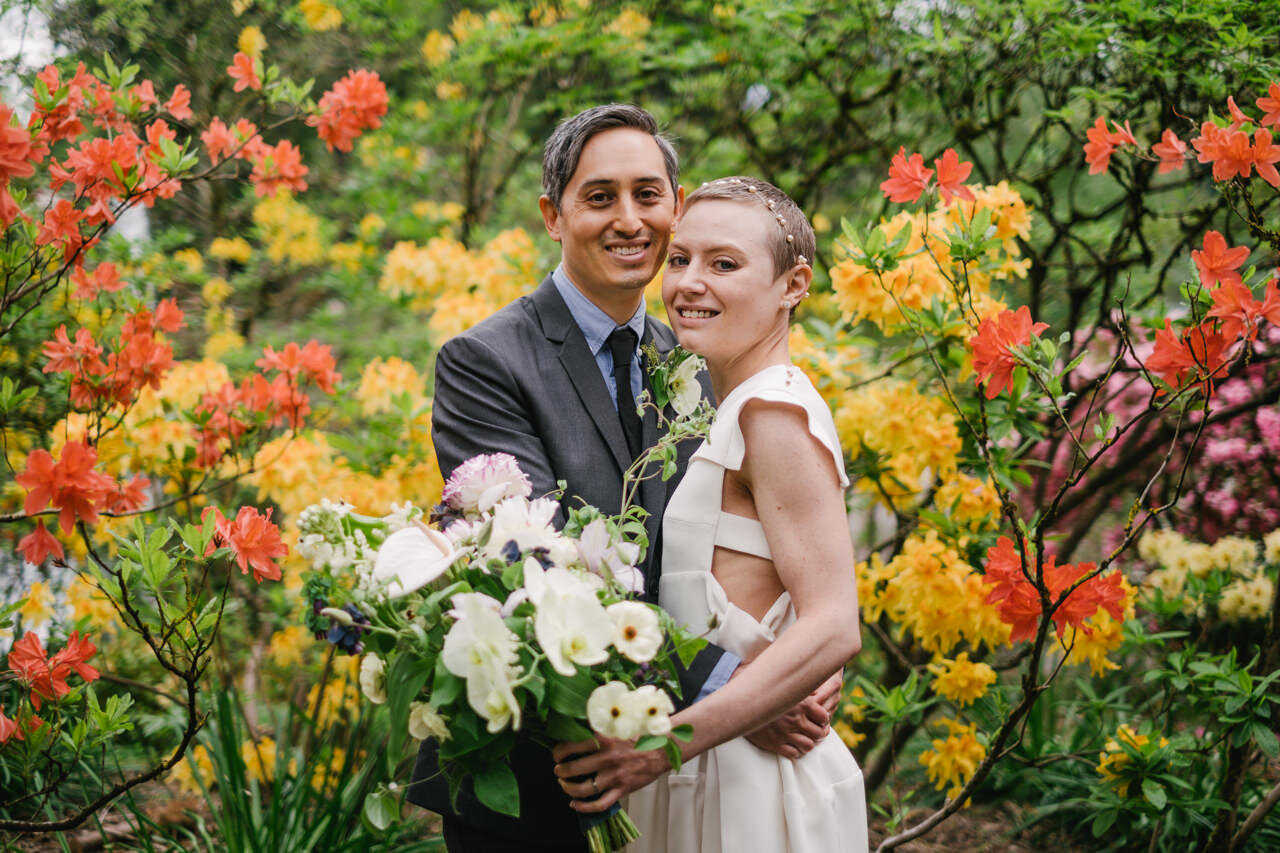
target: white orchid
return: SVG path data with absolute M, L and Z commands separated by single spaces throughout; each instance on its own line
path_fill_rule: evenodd
M 410 706 L 408 721 L 409 734 L 418 741 L 433 738 L 439 741 L 447 740 L 450 735 L 447 724 L 443 719 L 428 702 L 414 701 Z
M 596 688 L 588 698 L 587 707 L 588 722 L 593 730 L 604 736 L 629 740 L 636 737 L 642 731 L 643 721 L 640 715 L 642 711 L 639 705 L 631 700 L 632 691 L 622 682 L 612 681 Z
M 639 547 L 632 542 L 615 542 L 604 519 L 598 517 L 586 525 L 576 543 L 578 558 L 588 571 L 596 575 L 609 576 L 633 593 L 641 592 L 644 588 L 644 578 L 636 566 L 639 555 Z
M 362 659 L 359 675 L 359 681 L 362 691 L 368 700 L 375 704 L 383 704 L 387 699 L 387 687 L 384 662 L 377 655 L 369 654 Z
M 393 598 L 400 597 L 423 587 L 442 576 L 456 558 L 453 544 L 447 537 L 435 530 L 416 521 L 387 537 L 377 554 L 372 571 L 373 581 L 386 583 L 386 593 Z
M 521 552 L 541 547 L 551 552 L 553 561 L 559 563 L 566 553 L 571 557 L 575 552 L 572 543 L 567 541 L 554 527 L 552 523 L 558 504 L 552 499 L 542 498 L 531 501 L 521 498 L 507 498 L 493 507 L 489 540 L 483 551 L 484 557 L 499 557 L 509 542 L 514 541 Z
M 591 587 L 565 569 L 554 567 L 544 571 L 535 559 L 525 563 L 525 589 L 537 608 L 534 620 L 535 635 L 553 668 L 562 675 L 571 676 L 576 672 L 575 665 L 590 666 L 608 661 L 608 648 L 613 639 L 613 623 Z
M 703 359 L 697 355 L 685 359 L 676 369 L 672 375 L 669 384 L 670 404 L 679 417 L 687 417 L 697 409 L 702 397 L 702 390 L 696 376 L 704 367 Z
M 441 653 L 441 660 L 450 672 L 466 680 L 468 701 L 474 711 L 488 721 L 489 732 L 500 731 L 509 721 L 513 729 L 519 729 L 521 722 L 521 709 L 514 695 L 513 681 L 521 675 L 517 665 L 519 640 L 503 622 L 498 601 L 480 592 L 453 596 L 455 610 L 450 612 L 458 619 L 446 635 Z
M 607 612 L 614 626 L 613 644 L 621 653 L 634 662 L 645 663 L 653 659 L 663 643 L 663 636 L 657 615 L 652 608 L 640 602 L 632 601 L 622 601 L 609 606 Z

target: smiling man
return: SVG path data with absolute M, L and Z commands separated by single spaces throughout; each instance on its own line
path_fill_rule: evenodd
M 649 113 L 635 106 L 612 104 L 589 109 L 562 122 L 545 145 L 540 208 L 549 237 L 561 244 L 561 264 L 533 291 L 441 347 L 436 364 L 432 434 L 441 470 L 447 472 L 477 453 L 507 452 L 516 457 L 531 481 L 535 497 L 555 490 L 562 479 L 571 505 L 580 499 L 610 514 L 620 512 L 623 474 L 642 449 L 658 442 L 656 414 L 637 417 L 635 400 L 645 386 L 638 348 L 649 342 L 665 353 L 676 344 L 671 331 L 644 311 L 644 290 L 665 261 L 671 228 L 683 200 L 676 153 Z M 420 750 L 409 801 L 443 814 L 445 839 L 451 852 L 587 850 L 577 819 L 555 777 L 549 751 L 522 739 L 510 756 L 519 786 L 521 817 L 514 820 L 483 808 L 465 783 L 454 807 L 439 767 L 437 744 L 426 740 Z M 787 756 L 803 754 L 826 734 L 832 695 L 812 698 L 752 737 L 753 743 Z M 662 510 L 677 481 L 652 477 L 641 484 L 639 502 L 649 513 L 647 529 L 651 548 L 642 569 L 646 599 L 657 600 Z M 724 685 L 738 663 L 738 658 L 708 646 L 681 677 L 685 704 Z M 694 447 L 687 442 L 679 459 L 682 472 Z

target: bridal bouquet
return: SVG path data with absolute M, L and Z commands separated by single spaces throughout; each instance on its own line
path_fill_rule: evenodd
M 357 515 L 346 505 L 325 500 L 301 513 L 299 551 L 313 565 L 303 588 L 312 605 L 307 625 L 348 654 L 363 654 L 359 681 L 368 700 L 388 705 L 393 726 L 389 755 L 399 755 L 405 736 L 438 739 L 441 764 L 454 795 L 469 776 L 477 799 L 496 813 L 519 815 L 517 781 L 507 761 L 518 734 L 544 744 L 591 739 L 593 733 L 636 741 L 639 749 L 664 748 L 677 768 L 681 756 L 674 738 L 689 739 L 689 727 L 671 728 L 672 695 L 680 695 L 676 661 L 687 666 L 706 641 L 689 633 L 658 607 L 635 599 L 644 582 L 638 568 L 647 546 L 641 510 L 633 506 L 613 518 L 590 506 L 566 510 L 561 530 L 552 524 L 560 503 L 553 497 L 532 497 L 530 482 L 511 455 L 497 453 L 473 457 L 453 471 L 428 526 L 420 509 L 406 503 L 381 519 Z M 629 818 L 620 809 L 586 830 L 591 851 L 617 850 L 638 835 Z M 366 803 L 365 814 L 376 826 L 395 812 L 395 797 L 381 790 Z M 704 403 L 677 414 L 678 428 L 667 433 L 690 434 L 690 420 L 708 421 L 711 413 Z M 670 438 L 638 459 L 636 471 L 645 471 L 645 461 L 674 458 Z

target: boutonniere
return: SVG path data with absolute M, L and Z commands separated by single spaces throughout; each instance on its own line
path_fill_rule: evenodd
M 674 347 L 664 358 L 652 344 L 647 344 L 642 349 L 653 395 L 653 402 L 661 413 L 670 404 L 678 418 L 687 418 L 695 413 L 703 400 L 701 387 L 697 379 L 697 374 L 705 368 L 705 363 L 701 356 L 696 355 L 678 346 Z

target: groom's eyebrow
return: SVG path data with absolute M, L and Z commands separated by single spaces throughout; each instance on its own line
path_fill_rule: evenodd
M 616 187 L 620 183 L 619 179 L 610 177 L 600 177 L 591 179 L 584 181 L 581 187 L 584 190 L 595 188 L 611 188 Z M 659 184 L 665 189 L 667 180 L 665 176 L 644 176 L 634 179 L 634 184 L 639 185 Z

